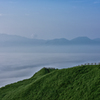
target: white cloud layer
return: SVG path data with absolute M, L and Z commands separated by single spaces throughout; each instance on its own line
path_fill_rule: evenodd
M 87 54 L 83 53 L 0 53 L 0 87 L 10 83 L 25 79 L 25 78 L 29 78 L 30 77 L 36 72 L 40 70 L 41 68 L 46 67 L 60 68 L 64 68 L 73 67 L 73 66 L 82 64 L 90 62 L 94 63 L 99 61 L 100 57 L 100 52 L 99 55 L 96 51 L 96 53 L 85 53 Z M 66 47 L 66 49 L 67 51 L 68 47 Z M 73 50 L 75 51 L 75 46 Z M 63 48 L 64 50 L 65 48 L 65 47 Z M 96 50 L 98 49 L 97 47 Z M 76 48 L 78 48 L 77 46 Z M 92 48 L 94 48 L 93 46 Z M 71 47 L 70 49 L 72 49 Z M 86 49 L 87 51 L 87 48 Z

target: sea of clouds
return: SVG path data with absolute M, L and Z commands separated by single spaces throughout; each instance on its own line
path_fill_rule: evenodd
M 99 53 L 0 53 L 0 87 L 4 86 L 11 83 L 16 82 L 20 80 L 21 80 L 32 77 L 34 74 L 35 73 L 40 70 L 40 69 L 44 67 L 57 68 L 61 69 L 62 68 L 67 68 L 72 67 L 83 64 L 88 63 L 99 63 L 100 55 Z

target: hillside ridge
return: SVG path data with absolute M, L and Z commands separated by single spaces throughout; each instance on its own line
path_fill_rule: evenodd
M 43 68 L 32 76 L 30 79 L 25 79 L 27 80 L 20 81 L 16 83 L 7 85 L 4 87 L 0 88 L 0 100 L 100 100 L 100 65 L 83 65 L 74 67 L 70 68 L 64 69 L 46 68 Z

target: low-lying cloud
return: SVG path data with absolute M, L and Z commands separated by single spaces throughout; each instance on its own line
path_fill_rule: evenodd
M 16 82 L 20 80 L 22 80 L 30 77 L 34 75 L 33 74 L 41 69 L 41 68 L 46 67 L 61 68 L 66 68 L 71 67 L 82 64 L 86 63 L 90 62 L 88 63 L 94 62 L 94 63 L 99 61 L 100 57 L 100 54 L 96 53 L 95 54 L 89 53 L 19 53 L 15 54 L 13 53 L 10 53 L 6 54 L 0 54 L 0 60 L 1 58 L 0 63 L 0 87 L 11 83 Z

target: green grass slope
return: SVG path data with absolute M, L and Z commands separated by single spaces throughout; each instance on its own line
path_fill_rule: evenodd
M 60 69 L 44 68 L 42 69 L 29 79 L 24 80 L 13 84 L 8 85 L 4 87 L 0 88 L 0 100 L 100 100 L 100 65 L 86 65 L 82 66 L 79 66 L 71 68 L 65 69 Z

